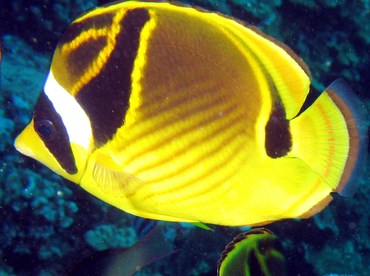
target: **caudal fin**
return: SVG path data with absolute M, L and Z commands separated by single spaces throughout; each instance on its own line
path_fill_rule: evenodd
M 344 80 L 340 79 L 333 82 L 303 113 L 291 120 L 290 124 L 292 130 L 297 142 L 294 146 L 294 155 L 301 159 L 312 168 L 312 170 L 321 175 L 322 179 L 335 191 L 342 195 L 349 196 L 353 194 L 357 185 L 358 178 L 366 161 L 367 151 L 367 126 L 364 117 L 364 108 L 354 93 Z
M 326 90 L 327 93 L 335 104 L 341 111 L 345 121 L 349 135 L 349 152 L 340 182 L 335 191 L 342 195 L 347 196 L 353 195 L 356 190 L 358 179 L 366 165 L 368 140 L 367 133 L 368 123 L 366 120 L 366 111 L 363 105 L 346 82 L 342 79 L 338 79 L 332 83 Z

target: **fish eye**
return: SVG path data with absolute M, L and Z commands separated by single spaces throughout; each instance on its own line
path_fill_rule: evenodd
M 35 123 L 35 129 L 39 136 L 44 140 L 51 140 L 55 135 L 55 128 L 53 124 L 50 120 L 40 120 L 36 122 Z

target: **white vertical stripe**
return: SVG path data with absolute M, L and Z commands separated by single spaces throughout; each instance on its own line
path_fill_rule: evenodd
M 50 71 L 44 87 L 44 91 L 47 96 L 52 103 L 56 111 L 60 115 L 65 126 L 69 137 L 70 142 L 72 142 L 81 145 L 83 148 L 88 149 L 90 142 L 92 138 L 92 131 L 90 121 L 86 113 L 85 112 L 73 96 L 64 89 L 56 80 L 52 72 Z

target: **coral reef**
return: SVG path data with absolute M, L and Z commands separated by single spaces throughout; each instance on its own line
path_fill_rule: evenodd
M 13 33 L 23 38 L 36 48 L 51 51 L 62 32 L 69 23 L 84 11 L 85 11 L 97 6 L 97 2 L 93 0 L 79 0 L 75 1 L 63 0 L 57 1 L 49 0 L 35 1 L 19 0 L 17 1 L 2 1 L 1 5 L 2 21 L 1 28 L 2 33 Z
M 136 239 L 136 233 L 133 228 L 128 227 L 124 228 L 119 228 L 115 225 L 109 224 L 111 225 L 99 225 L 95 228 L 87 231 L 84 236 L 86 243 L 90 245 L 94 249 L 99 251 L 111 248 L 126 248 L 131 246 L 135 243 Z
M 0 165 L 0 275 L 59 275 L 75 265 L 81 258 L 99 250 L 118 247 L 130 247 L 138 238 L 133 217 L 118 210 L 88 195 L 76 185 L 62 179 L 36 162 L 21 156 L 13 149 L 13 139 L 30 119 L 32 110 L 47 73 L 52 51 L 63 29 L 80 13 L 108 1 L 82 0 L 78 1 L 56 0 L 31 1 L 18 0 L 14 1 L 2 1 L 0 5 L 1 20 L 0 29 L 3 36 L 4 50 L 1 68 L 0 153 L 2 161 Z M 310 67 L 315 88 L 321 90 L 337 77 L 345 77 L 370 111 L 369 93 L 370 79 L 370 1 L 313 1 L 291 0 L 287 1 L 223 0 L 199 0 L 186 3 L 199 5 L 205 8 L 226 13 L 257 26 L 270 35 L 283 41 L 302 57 Z M 352 198 L 335 198 L 332 204 L 321 213 L 308 220 L 276 222 L 268 227 L 282 239 L 291 275 L 320 275 L 334 273 L 340 274 L 365 275 L 363 271 L 369 271 L 370 244 L 369 229 L 370 176 L 368 170 L 361 180 L 357 194 Z M 175 243 L 177 251 L 169 257 L 142 269 L 138 275 L 215 275 L 217 258 L 225 245 L 241 230 L 237 228 L 213 227 L 215 232 L 168 222 L 166 226 L 166 236 Z

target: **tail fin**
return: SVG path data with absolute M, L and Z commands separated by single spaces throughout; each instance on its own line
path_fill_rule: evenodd
M 356 189 L 358 179 L 361 175 L 365 167 L 367 156 L 368 139 L 367 135 L 368 127 L 368 120 L 366 120 L 366 111 L 363 105 L 346 82 L 342 79 L 338 79 L 331 84 L 326 90 L 326 91 L 332 100 L 341 111 L 344 117 L 347 127 L 349 135 L 349 151 L 344 170 L 340 182 L 335 191 L 342 195 L 347 196 L 353 195 Z
M 364 109 L 356 96 L 344 80 L 340 79 L 333 82 L 316 100 L 309 108 L 290 122 L 292 133 L 297 144 L 293 146 L 293 154 L 300 158 L 313 169 L 312 170 L 321 175 L 324 180 L 333 190 L 344 196 L 351 196 L 355 191 L 358 178 L 366 160 L 367 152 L 367 126 L 362 113 Z

